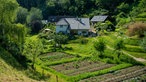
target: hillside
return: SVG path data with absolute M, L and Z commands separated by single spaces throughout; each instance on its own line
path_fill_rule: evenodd
M 20 64 L 16 61 L 14 57 L 10 56 L 12 55 L 0 47 L 0 53 L 1 51 L 0 58 L 0 82 L 38 82 L 34 80 L 29 78 L 29 77 L 26 76 L 21 68 L 22 68 Z M 13 67 L 14 66 L 16 67 Z
M 0 19 L 0 82 L 35 82 L 39 81 L 58 82 L 95 82 L 100 81 L 108 82 L 135 81 L 133 82 L 142 81 L 146 81 L 146 29 L 146 0 L 34 0 L 0 0 Z M 75 17 L 74 18 L 76 22 L 72 22 L 75 28 L 80 26 L 80 23 L 83 27 L 82 29 L 72 30 L 65 35 L 61 30 L 60 33 L 56 33 L 56 28 L 55 18 L 63 16 Z M 85 22 L 79 18 L 86 18 L 90 19 L 95 16 L 100 16 L 100 20 L 102 15 L 106 15 L 107 19 L 104 21 L 98 22 L 98 21 L 94 24 L 88 25 L 90 27 L 85 31 L 87 31 L 86 36 L 83 35 L 85 32 L 83 28 L 87 25 L 85 23 L 95 23 L 91 21 Z M 66 22 L 66 24 L 60 25 L 60 29 L 63 30 L 65 25 L 67 27 L 64 31 L 67 32 L 71 25 Z M 66 19 L 63 21 L 67 21 Z M 79 32 L 81 32 L 79 36 Z

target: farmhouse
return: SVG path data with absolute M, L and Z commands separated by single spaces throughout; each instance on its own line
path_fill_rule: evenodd
M 60 33 L 59 32 L 66 34 L 73 34 L 84 35 L 88 35 L 89 29 L 90 29 L 90 25 L 89 18 L 64 18 L 60 20 L 56 23 L 56 33 Z
M 105 20 L 106 20 L 108 16 L 94 16 L 91 20 L 92 24 L 94 24 L 98 22 L 105 22 Z

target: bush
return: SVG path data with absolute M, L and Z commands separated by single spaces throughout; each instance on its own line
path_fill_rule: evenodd
M 146 24 L 141 22 L 138 22 L 134 23 L 134 24 L 129 26 L 128 28 L 129 28 L 127 33 L 129 36 L 133 36 L 138 35 L 139 37 L 143 37 L 144 35 L 145 30 L 146 32 Z
M 101 37 L 99 40 L 94 43 L 94 48 L 98 51 L 100 52 L 100 56 L 103 56 L 103 54 L 106 48 L 106 45 L 103 39 Z
M 81 39 L 80 42 L 82 44 L 87 44 L 88 43 L 88 39 Z
M 146 53 L 146 33 L 145 31 L 145 36 L 142 41 L 140 45 Z

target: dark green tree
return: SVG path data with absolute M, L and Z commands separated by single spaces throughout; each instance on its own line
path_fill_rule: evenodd
M 119 58 L 122 53 L 122 49 L 126 46 L 124 46 L 124 41 L 122 39 L 118 39 L 115 43 L 114 47 L 116 54 L 117 52 L 117 57 Z
M 94 48 L 98 51 L 99 51 L 101 57 L 103 57 L 104 52 L 106 48 L 106 45 L 103 39 L 104 38 L 100 38 L 99 40 L 94 43 Z
M 14 23 L 16 17 L 16 13 L 18 6 L 17 2 L 14 0 L 13 1 L 9 0 L 0 0 L 0 14 L 1 12 L 0 19 L 0 43 L 1 41 L 0 45 L 4 47 L 2 48 L 4 48 L 10 51 L 15 48 L 15 49 L 18 49 L 18 52 L 19 50 L 18 48 L 20 47 L 19 45 L 23 43 L 22 41 L 24 38 L 25 31 L 25 27 L 23 25 L 17 24 Z
M 68 37 L 66 35 L 60 34 L 50 34 L 48 38 L 49 40 L 52 39 L 53 41 L 53 47 L 56 52 L 56 48 L 59 47 L 57 48 L 62 48 L 62 44 L 66 44 L 68 41 Z
M 41 21 L 43 17 L 42 15 L 42 11 L 39 9 L 35 8 L 31 8 L 31 9 L 28 16 L 27 17 L 27 22 L 29 26 L 30 26 L 32 31 L 30 32 L 34 33 L 38 33 L 41 28 L 42 28 L 42 24 Z
M 142 41 L 141 42 L 140 46 L 142 47 L 145 52 L 146 52 L 146 32 L 143 34 L 145 35 Z
M 18 23 L 25 24 L 26 23 L 26 19 L 28 14 L 28 10 L 24 8 L 20 7 L 19 6 L 17 13 L 16 22 Z

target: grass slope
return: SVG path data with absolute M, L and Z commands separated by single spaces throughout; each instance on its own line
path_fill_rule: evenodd
M 26 76 L 25 75 L 23 71 L 18 69 L 19 68 L 21 68 L 21 65 L 17 62 L 13 56 L 11 56 L 11 54 L 6 51 L 2 48 L 0 46 L 0 53 L 1 51 L 0 56 L 0 82 L 38 82 L 36 81 L 31 79 Z

